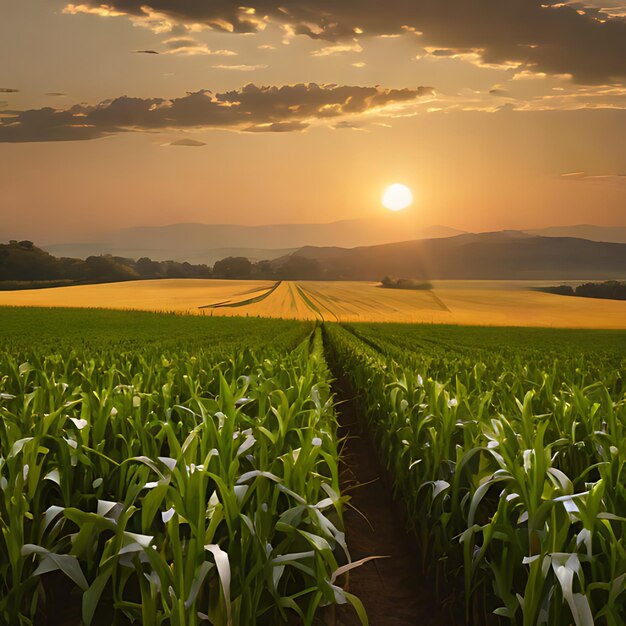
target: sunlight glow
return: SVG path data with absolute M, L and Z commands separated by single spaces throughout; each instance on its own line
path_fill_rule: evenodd
M 396 183 L 388 187 L 385 191 L 382 197 L 382 203 L 385 208 L 392 211 L 399 211 L 404 209 L 411 205 L 413 201 L 413 195 L 410 189 L 405 185 Z

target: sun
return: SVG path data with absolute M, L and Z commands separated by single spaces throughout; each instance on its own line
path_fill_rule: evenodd
M 382 195 L 382 203 L 384 207 L 391 211 L 400 211 L 411 205 L 413 201 L 413 195 L 409 187 L 403 184 L 396 183 L 389 186 Z

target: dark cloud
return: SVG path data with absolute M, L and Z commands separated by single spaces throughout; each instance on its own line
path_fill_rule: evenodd
M 43 95 L 45 95 L 51 97 L 63 97 L 67 94 L 60 92 L 48 92 Z
M 206 143 L 201 141 L 190 139 L 181 139 L 174 141 L 167 145 L 174 146 L 197 147 L 201 147 L 207 145 Z
M 435 94 L 435 90 L 433 87 L 427 86 L 419 86 L 417 91 L 418 91 L 418 97 L 434 96 Z
M 19 91 L 18 89 L 8 88 L 0 88 L 0 93 L 18 93 Z
M 349 121 L 341 121 L 336 124 L 332 127 L 335 129 L 342 130 L 340 129 L 355 130 L 359 130 L 363 128 L 359 125 Z
M 94 105 L 79 104 L 66 109 L 45 108 L 7 112 L 0 120 L 0 142 L 26 142 L 87 140 L 127 131 L 153 131 L 176 128 L 228 128 L 257 132 L 286 132 L 303 130 L 312 121 L 348 115 L 352 116 L 385 107 L 415 101 L 433 88 L 403 89 L 386 89 L 377 87 L 307 84 L 267 87 L 249 84 L 240 89 L 219 93 L 201 90 L 176 99 L 121 97 Z
M 473 54 L 474 50 L 471 48 L 457 49 L 459 48 L 445 48 L 441 49 L 434 49 L 430 50 L 429 55 L 437 57 L 452 57 L 464 55 Z
M 335 42 L 376 35 L 390 35 L 414 31 L 422 34 L 416 41 L 435 48 L 436 55 L 451 56 L 448 49 L 477 52 L 482 62 L 492 64 L 518 64 L 524 68 L 552 74 L 571 74 L 576 81 L 586 83 L 605 83 L 626 78 L 626 18 L 619 16 L 612 16 L 597 8 L 565 3 L 558 0 L 392 0 L 291 0 L 287 3 L 276 0 L 249 0 L 243 4 L 238 0 L 107 0 L 106 15 L 115 12 L 146 20 L 158 13 L 179 24 L 199 23 L 226 32 L 242 33 L 257 32 L 268 19 L 285 24 L 293 33 Z M 83 0 L 80 4 L 67 5 L 66 12 L 103 12 L 101 0 Z
M 132 52 L 138 54 L 158 55 L 159 53 L 158 51 L 149 49 L 147 50 L 136 50 Z

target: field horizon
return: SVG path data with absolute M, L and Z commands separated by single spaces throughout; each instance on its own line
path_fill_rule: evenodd
M 375 281 L 285 281 L 194 279 L 161 279 L 0 292 L 0 306 L 67 307 L 175 312 L 193 315 L 258 317 L 345 322 L 393 322 L 462 325 L 626 329 L 626 301 L 561 296 L 537 291 L 538 287 L 579 282 L 570 280 L 562 281 L 432 281 L 432 288 L 421 290 L 384 289 Z

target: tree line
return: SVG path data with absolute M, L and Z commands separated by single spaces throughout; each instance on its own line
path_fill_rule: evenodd
M 537 289 L 540 291 L 560 295 L 592 298 L 622 300 L 626 300 L 626 282 L 612 280 L 598 283 L 589 282 L 573 287 L 570 285 L 562 285 L 550 287 L 543 287 Z
M 6 289 L 67 284 L 83 284 L 148 279 L 181 278 L 271 279 L 320 279 L 324 277 L 318 262 L 314 260 L 298 256 L 289 256 L 279 260 L 253 262 L 243 257 L 229 257 L 216 262 L 212 267 L 205 264 L 193 264 L 171 260 L 157 261 L 144 257 L 137 260 L 111 255 L 90 256 L 85 259 L 54 256 L 36 246 L 33 242 L 12 240 L 7 244 L 0 244 L 0 287 Z

